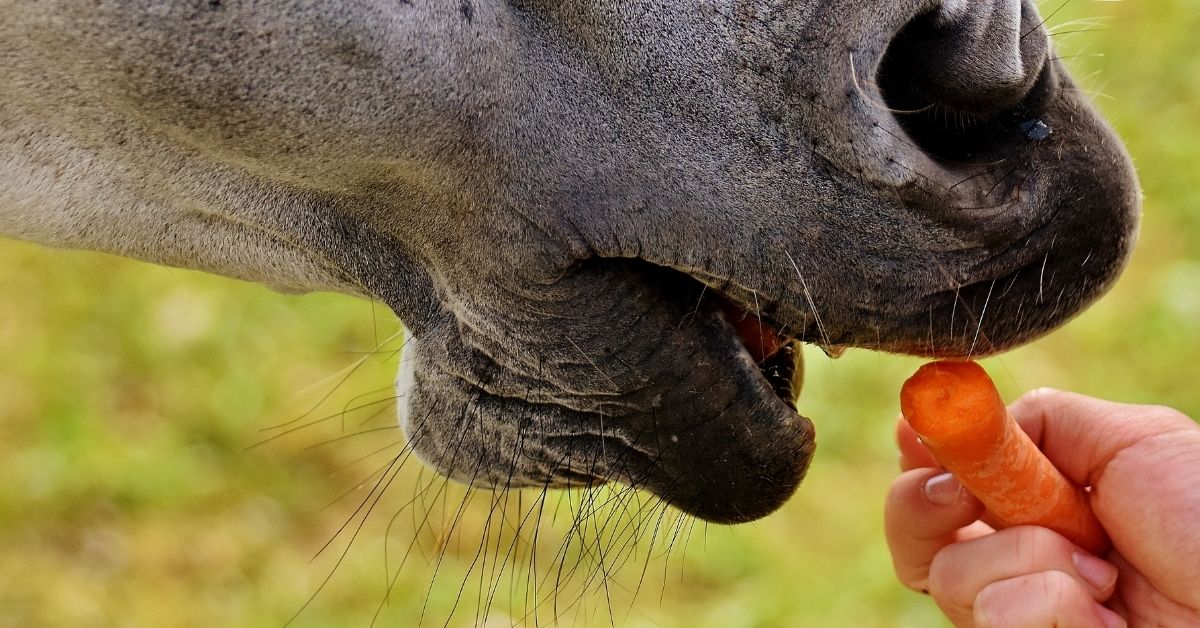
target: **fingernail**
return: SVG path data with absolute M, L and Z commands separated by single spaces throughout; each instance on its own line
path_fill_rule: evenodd
M 1107 591 L 1115 582 L 1118 574 L 1117 569 L 1114 565 L 1097 557 L 1073 549 L 1071 558 L 1080 576 L 1099 591 Z
M 1126 620 L 1115 612 L 1100 604 L 1096 604 L 1097 609 L 1097 613 L 1106 628 L 1125 628 L 1127 624 Z
M 947 472 L 932 477 L 926 481 L 923 487 L 923 491 L 928 501 L 937 506 L 950 506 L 958 500 L 962 489 L 960 482 L 951 473 Z

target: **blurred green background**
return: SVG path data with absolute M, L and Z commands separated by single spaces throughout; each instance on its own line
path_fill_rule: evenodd
M 904 590 L 892 577 L 881 530 L 882 496 L 897 469 L 891 437 L 898 385 L 916 365 L 916 360 L 853 351 L 836 361 L 811 352 L 801 410 L 817 423 L 820 448 L 805 486 L 782 511 L 760 522 L 733 528 L 706 526 L 657 509 L 651 500 L 614 491 L 553 495 L 540 507 L 537 493 L 468 497 L 409 462 L 395 475 L 340 563 L 341 552 L 371 503 L 355 513 L 400 447 L 389 400 L 399 344 L 397 321 L 381 306 L 336 295 L 281 296 L 254 285 L 88 253 L 56 251 L 4 240 L 0 244 L 0 626 L 280 626 L 297 614 L 296 626 L 367 626 L 377 613 L 380 625 L 470 625 L 484 620 L 503 626 L 539 619 L 540 623 L 687 626 L 928 626 L 942 623 L 930 600 Z M 1052 336 L 988 363 L 1007 397 L 1047 384 L 1123 401 L 1168 404 L 1200 417 L 1195 363 L 1200 335 L 1200 141 L 1200 6 L 1193 0 L 1115 3 L 1077 0 L 1044 4 L 1060 51 L 1127 142 L 1140 171 L 1146 198 L 1141 242 L 1128 272 L 1107 298 Z M 258 447 L 249 447 L 299 417 L 290 427 L 305 426 Z M 572 533 L 573 515 L 591 512 Z

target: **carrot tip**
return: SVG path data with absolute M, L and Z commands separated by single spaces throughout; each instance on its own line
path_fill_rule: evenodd
M 969 438 L 980 430 L 994 428 L 995 423 L 1006 420 L 1005 407 L 994 385 L 984 369 L 974 362 L 939 361 L 923 365 L 906 381 L 901 391 L 901 410 L 905 418 L 924 439 L 942 442 L 953 442 Z

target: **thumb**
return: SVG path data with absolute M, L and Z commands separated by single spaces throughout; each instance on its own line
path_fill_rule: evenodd
M 1116 455 L 1142 441 L 1175 432 L 1200 432 L 1200 427 L 1188 417 L 1170 408 L 1116 403 L 1073 393 L 1044 388 L 1027 393 L 1008 408 L 1022 428 L 1056 466 L 1078 486 L 1092 486 Z

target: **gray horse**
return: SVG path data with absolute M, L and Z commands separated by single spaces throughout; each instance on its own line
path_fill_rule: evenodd
M 401 420 L 414 450 L 439 472 L 477 486 L 575 486 L 613 480 L 646 489 L 695 516 L 717 522 L 747 521 L 770 513 L 792 494 L 809 464 L 815 442 L 812 424 L 796 413 L 799 342 L 937 356 L 984 356 L 1030 340 L 1062 324 L 1108 288 L 1128 257 L 1139 213 L 1139 192 L 1128 157 L 1053 56 L 1042 20 L 1029 0 L 335 0 L 300 2 L 277 0 L 0 1 L 0 234 L 50 245 L 93 249 L 265 283 L 283 291 L 335 290 L 380 300 L 393 308 L 411 332 L 400 380 L 408 388 Z

